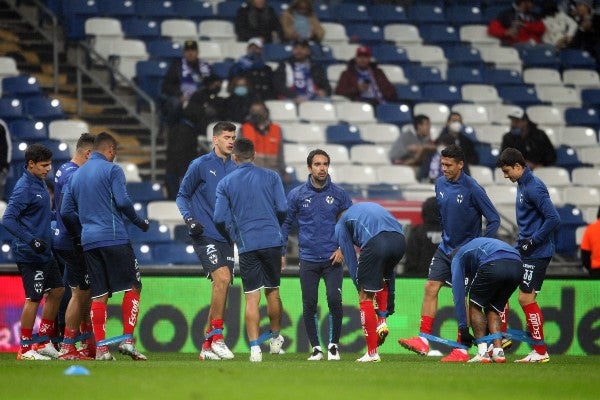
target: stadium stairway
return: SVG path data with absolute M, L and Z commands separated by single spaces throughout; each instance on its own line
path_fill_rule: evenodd
M 36 78 L 47 96 L 60 100 L 63 109 L 69 118 L 81 119 L 88 123 L 91 133 L 106 131 L 114 135 L 120 143 L 119 162 L 129 162 L 137 165 L 144 180 L 150 179 L 150 131 L 131 115 L 100 87 L 84 76 L 82 88 L 83 96 L 83 105 L 81 114 L 77 114 L 76 81 L 76 67 L 77 63 L 75 46 L 64 43 L 59 28 L 59 60 L 58 91 L 54 92 L 53 69 L 53 56 L 52 43 L 35 29 L 34 25 L 38 26 L 45 32 L 51 35 L 51 22 L 39 17 L 38 10 L 28 2 L 16 2 L 8 0 L 0 0 L 0 56 L 9 56 L 15 59 L 20 74 L 28 74 Z M 156 180 L 162 180 L 164 172 L 164 146 L 160 137 L 158 137 L 157 172 Z M 125 102 L 135 108 L 136 98 L 131 88 L 117 87 L 113 90 Z M 92 66 L 93 74 L 103 82 L 110 83 L 110 74 L 106 67 Z

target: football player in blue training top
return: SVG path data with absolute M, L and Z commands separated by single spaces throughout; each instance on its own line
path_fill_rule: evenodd
M 361 321 L 367 346 L 366 354 L 355 361 L 360 362 L 380 362 L 378 347 L 381 343 L 377 331 L 377 318 L 373 302 L 378 292 L 383 292 L 386 286 L 384 280 L 393 280 L 395 267 L 403 256 L 405 251 L 405 238 L 402 226 L 391 213 L 379 204 L 367 202 L 361 202 L 353 205 L 345 211 L 335 226 L 335 233 L 351 276 L 358 290 Z M 361 249 L 359 258 L 357 258 L 354 245 Z
M 464 153 L 459 146 L 452 144 L 441 151 L 441 165 L 444 176 L 439 177 L 435 183 L 436 198 L 438 203 L 442 230 L 442 240 L 431 261 L 428 278 L 425 285 L 425 292 L 421 312 L 420 333 L 431 334 L 437 308 L 439 291 L 443 285 L 451 285 L 452 280 L 450 265 L 451 261 L 449 256 L 454 249 L 477 237 L 482 236 L 482 221 L 484 216 L 487 222 L 484 237 L 495 237 L 500 224 L 500 216 L 485 191 L 477 182 L 463 171 L 465 160 Z M 425 356 L 429 351 L 429 343 L 425 337 L 418 336 L 408 339 L 399 339 L 399 344 L 407 349 Z M 442 362 L 466 362 L 469 358 L 466 350 L 456 348 L 449 355 L 441 359 Z
M 279 293 L 283 239 L 281 227 L 287 212 L 287 204 L 282 182 L 278 174 L 271 170 L 254 165 L 255 151 L 253 142 L 246 138 L 238 138 L 234 143 L 232 157 L 238 166 L 236 170 L 223 178 L 217 186 L 214 220 L 216 227 L 222 235 L 238 245 L 239 263 L 246 303 L 245 320 L 247 334 L 250 345 L 250 362 L 262 362 L 261 342 L 270 338 L 270 352 L 277 355 L 281 352 L 284 339 L 279 332 L 281 328 L 282 305 Z M 263 287 L 267 301 L 267 310 L 271 329 L 269 333 L 259 336 L 259 304 L 261 296 L 260 291 Z
M 206 274 L 212 281 L 212 292 L 205 339 L 199 356 L 199 360 L 233 359 L 234 355 L 224 341 L 224 318 L 228 289 L 233 278 L 234 260 L 234 248 L 217 230 L 213 221 L 214 208 L 216 197 L 216 188 L 221 179 L 235 169 L 236 165 L 231 158 L 231 154 L 236 134 L 236 127 L 233 123 L 221 121 L 216 123 L 213 128 L 213 150 L 209 153 L 195 159 L 189 166 L 179 188 L 176 200 L 177 205 L 188 228 L 188 232 L 192 239 L 195 251 Z
M 503 241 L 492 238 L 475 238 L 459 248 L 453 258 L 451 264 L 453 297 L 458 323 L 461 343 L 468 347 L 472 345 L 475 339 L 483 338 L 489 331 L 490 335 L 495 335 L 491 357 L 488 351 L 488 344 L 484 341 L 478 344 L 478 354 L 467 362 L 492 363 L 506 363 L 501 337 L 501 320 L 500 316 L 504 311 L 504 305 L 519 285 L 524 271 L 521 259 L 518 251 Z M 470 334 L 468 323 L 469 319 L 475 337 Z M 468 317 L 465 307 L 465 297 L 468 297 L 467 301 Z
M 282 228 L 285 244 L 293 223 L 297 221 L 299 232 L 298 238 L 299 244 L 300 272 L 299 271 L 303 305 L 303 318 L 310 343 L 312 347 L 312 352 L 308 360 L 313 361 L 323 360 L 324 355 L 320 345 L 317 324 L 317 308 L 319 283 L 322 277 L 325 282 L 330 324 L 330 332 L 328 350 L 328 360 L 339 360 L 339 341 L 343 316 L 342 299 L 343 257 L 335 236 L 335 225 L 340 214 L 352 205 L 352 200 L 345 190 L 332 182 L 329 173 L 330 157 L 324 150 L 316 149 L 308 153 L 307 164 L 309 174 L 307 182 L 291 190 L 288 196 L 288 212 Z M 285 265 L 285 254 L 281 262 Z
M 547 188 L 541 180 L 534 175 L 521 152 L 513 148 L 506 148 L 500 155 L 497 161 L 497 167 L 501 168 L 505 178 L 517 183 L 516 206 L 516 215 L 519 232 L 517 247 L 521 254 L 525 271 L 519 293 L 519 302 L 525 314 L 529 333 L 538 344 L 534 344 L 532 352 L 518 362 L 546 362 L 550 360 L 544 340 L 543 321 L 542 311 L 536 301 L 537 292 L 541 291 L 547 268 L 555 251 L 554 238 L 554 231 L 560 223 L 560 217 L 550 198 Z

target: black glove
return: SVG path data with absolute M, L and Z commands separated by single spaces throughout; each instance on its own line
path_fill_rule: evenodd
M 44 241 L 40 239 L 34 238 L 29 243 L 29 245 L 37 255 L 45 252 L 47 245 Z
M 534 250 L 534 244 L 532 239 L 530 238 L 526 238 L 528 239 L 523 239 L 519 241 L 518 248 L 519 251 L 522 256 L 528 256 L 532 254 Z
M 188 217 L 185 221 L 191 236 L 200 236 L 203 234 L 204 228 L 201 224 L 192 217 Z
M 473 345 L 475 338 L 470 334 L 468 326 L 459 328 L 460 343 L 468 347 L 470 347 Z
M 150 226 L 150 221 L 147 219 L 145 219 L 141 221 L 138 226 L 143 232 L 147 232 Z

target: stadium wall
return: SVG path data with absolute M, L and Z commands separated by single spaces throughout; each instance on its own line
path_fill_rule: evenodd
M 198 352 L 201 345 L 210 299 L 210 282 L 202 277 L 161 277 L 144 277 L 140 314 L 136 335 L 141 349 L 145 351 Z M 543 310 L 545 319 L 545 334 L 550 354 L 566 354 L 573 355 L 600 354 L 600 281 L 582 280 L 547 280 L 539 297 L 539 303 Z M 423 279 L 398 278 L 396 282 L 396 313 L 388 319 L 390 335 L 380 350 L 383 354 L 407 352 L 397 344 L 396 338 L 413 336 L 418 332 L 423 286 Z M 2 275 L 0 279 L 0 351 L 16 351 L 18 347 L 19 320 L 24 297 L 20 277 L 15 275 Z M 298 277 L 283 277 L 281 284 L 281 294 L 284 310 L 282 334 L 287 338 L 283 348 L 288 352 L 309 352 L 309 346 L 302 319 L 302 303 Z M 343 352 L 360 352 L 365 346 L 360 326 L 357 293 L 350 279 L 345 277 L 343 288 L 344 314 L 341 342 Z M 236 279 L 230 293 L 226 318 L 226 340 L 234 352 L 249 352 L 243 324 L 244 302 L 240 279 Z M 456 340 L 456 327 L 450 289 L 443 289 L 440 294 L 438 315 L 435 322 L 433 335 Z M 117 336 L 122 333 L 120 302 L 122 295 L 115 295 L 109 302 L 107 329 L 107 337 Z M 328 344 L 329 323 L 324 288 L 320 287 L 319 327 L 322 344 Z M 526 329 L 525 321 L 515 293 L 510 301 L 509 328 Z M 261 333 L 269 329 L 264 298 L 261 304 Z M 529 352 L 529 345 L 517 342 L 508 352 L 522 354 Z M 444 353 L 449 351 L 440 344 L 437 348 Z

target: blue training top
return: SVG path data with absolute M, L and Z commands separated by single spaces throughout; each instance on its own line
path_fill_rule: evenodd
M 299 229 L 299 255 L 300 259 L 313 262 L 326 262 L 339 246 L 335 236 L 335 227 L 338 215 L 352 205 L 352 200 L 346 191 L 339 186 L 332 183 L 329 175 L 325 185 L 321 188 L 317 188 L 312 184 L 310 174 L 307 182 L 292 189 L 288 195 L 288 212 L 282 227 L 285 244 L 293 223 L 297 220 Z
M 63 196 L 66 191 L 72 175 L 79 167 L 76 163 L 69 161 L 60 166 L 55 175 L 54 200 L 54 206 L 57 211 L 59 211 L 61 207 Z M 73 246 L 72 239 L 67 230 L 61 217 L 60 212 L 56 212 L 56 225 L 54 232 L 52 244 L 52 248 L 63 250 L 72 250 Z

